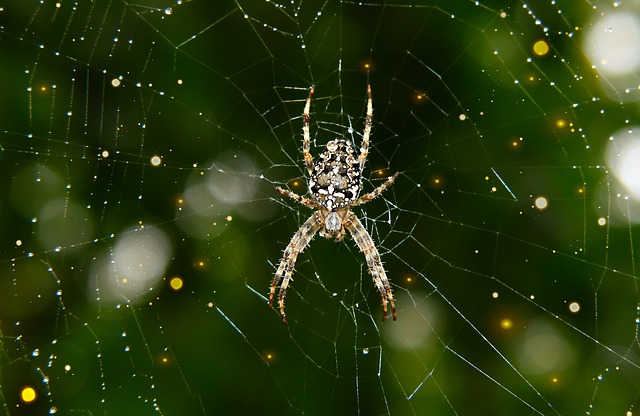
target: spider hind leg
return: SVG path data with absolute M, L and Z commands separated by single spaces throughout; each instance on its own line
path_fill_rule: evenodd
M 292 275 L 298 255 L 307 247 L 313 237 L 322 226 L 323 223 L 321 215 L 316 211 L 311 215 L 294 235 L 285 250 L 274 278 L 270 287 L 269 306 L 272 307 L 273 301 L 277 287 L 281 283 L 278 295 L 278 302 L 280 313 L 284 323 L 286 323 L 285 308 L 285 299 L 286 293 L 289 283 L 292 279 Z
M 387 315 L 388 304 L 390 304 L 392 311 L 393 320 L 396 320 L 396 314 L 395 303 L 390 285 L 381 261 L 380 255 L 371 237 L 355 214 L 350 211 L 345 222 L 345 226 L 349 231 L 360 250 L 365 256 L 369 271 L 372 276 L 375 286 L 381 296 L 384 314 L 382 319 L 385 320 Z

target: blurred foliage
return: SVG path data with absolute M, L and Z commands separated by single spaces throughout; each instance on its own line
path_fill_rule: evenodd
M 0 98 L 0 414 L 439 414 L 624 414 L 639 405 L 640 367 L 637 338 L 636 226 L 612 215 L 617 192 L 604 165 L 606 139 L 617 129 L 637 122 L 637 105 L 604 97 L 601 79 L 580 48 L 581 34 L 599 14 L 587 1 L 529 5 L 513 1 L 387 2 L 381 5 L 334 1 L 285 3 L 242 1 L 123 2 L 98 0 L 91 2 L 10 1 L 0 8 L 0 73 L 4 82 Z M 338 246 L 317 237 L 298 260 L 287 302 L 288 326 L 266 304 L 269 285 L 283 249 L 310 212 L 276 195 L 273 186 L 287 186 L 302 195 L 306 190 L 301 147 L 301 113 L 310 84 L 317 85 L 312 110 L 313 155 L 336 135 L 360 140 L 368 82 L 373 87 L 374 129 L 364 185 L 368 192 L 397 170 L 401 177 L 383 196 L 355 211 L 377 242 L 397 298 L 398 320 L 381 322 L 382 310 L 362 255 L 349 237 Z M 532 47 L 542 39 L 550 52 L 537 56 Z M 535 209 L 536 197 L 546 198 L 548 209 Z

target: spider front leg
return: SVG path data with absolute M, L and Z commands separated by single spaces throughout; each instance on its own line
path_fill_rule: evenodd
M 397 171 L 393 176 L 388 178 L 383 184 L 379 186 L 371 192 L 364 195 L 358 198 L 351 206 L 356 206 L 370 201 L 378 196 L 383 192 L 390 186 L 393 184 L 399 173 Z
M 317 208 L 317 203 L 310 199 L 299 195 L 291 191 L 278 187 L 274 188 L 282 195 L 290 198 L 304 206 L 311 208 Z
M 292 277 L 292 273 L 298 256 L 307 246 L 313 237 L 322 226 L 323 222 L 321 215 L 317 211 L 311 215 L 294 235 L 285 250 L 270 288 L 269 305 L 271 308 L 277 287 L 282 279 L 282 283 L 279 292 L 278 299 L 279 309 L 284 323 L 286 323 L 285 311 L 285 302 L 286 290 Z
M 372 128 L 373 110 L 371 88 L 369 84 L 367 87 L 368 100 L 367 101 L 367 113 L 365 119 L 365 123 L 361 148 L 361 151 L 358 160 L 361 172 L 365 164 L 368 154 L 370 133 Z
M 310 109 L 311 101 L 314 91 L 315 87 L 311 86 L 309 95 L 306 101 L 303 113 L 303 154 L 306 167 L 308 171 L 309 175 L 311 175 L 313 170 L 313 159 L 310 153 L 310 131 L 309 127 L 310 117 Z

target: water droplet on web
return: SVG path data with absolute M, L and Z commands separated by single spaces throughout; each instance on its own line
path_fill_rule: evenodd
M 367 348 L 363 348 L 362 352 L 363 352 L 364 355 L 368 355 L 369 353 L 369 349 Z
M 165 9 L 164 12 L 167 15 L 171 15 L 172 13 L 172 9 L 169 7 Z

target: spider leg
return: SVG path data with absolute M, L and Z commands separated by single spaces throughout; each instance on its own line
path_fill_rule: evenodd
M 389 177 L 383 184 L 379 186 L 371 192 L 364 195 L 358 198 L 351 206 L 356 206 L 370 201 L 378 196 L 383 192 L 390 186 L 393 184 L 398 175 L 397 171 L 393 176 Z
M 308 198 L 299 195 L 291 191 L 278 187 L 274 188 L 282 195 L 290 198 L 304 206 L 311 208 L 317 208 L 318 206 L 316 202 Z
M 294 235 L 285 250 L 271 285 L 270 289 L 269 306 L 272 307 L 276 289 L 282 279 L 278 296 L 278 302 L 280 313 L 284 323 L 286 323 L 285 310 L 285 302 L 286 290 L 292 278 L 292 273 L 298 256 L 307 246 L 317 231 L 321 228 L 323 223 L 321 215 L 316 211 L 311 215 Z
M 360 221 L 354 213 L 349 212 L 346 218 L 346 227 L 353 237 L 358 247 L 365 256 L 368 266 L 369 271 L 373 278 L 374 283 L 381 296 L 384 313 L 383 320 L 385 320 L 387 315 L 387 304 L 391 305 L 393 320 L 396 321 L 396 310 L 391 288 L 378 251 L 373 240 Z
M 303 114 L 303 154 L 306 167 L 308 171 L 309 175 L 311 175 L 313 170 L 313 159 L 310 153 L 310 131 L 309 127 L 310 117 L 310 108 L 312 96 L 313 96 L 315 87 L 311 86 L 309 95 L 306 101 Z
M 361 151 L 358 160 L 361 173 L 364 166 L 368 155 L 370 134 L 372 126 L 373 111 L 371 89 L 370 84 L 367 87 L 368 100 L 367 101 L 367 113 L 365 118 L 365 122 L 362 142 L 361 147 Z

